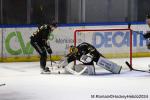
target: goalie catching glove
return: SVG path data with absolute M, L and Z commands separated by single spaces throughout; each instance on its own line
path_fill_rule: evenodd
M 80 61 L 84 63 L 88 63 L 92 62 L 93 58 L 93 56 L 88 53 L 89 54 L 83 55 L 81 56 Z

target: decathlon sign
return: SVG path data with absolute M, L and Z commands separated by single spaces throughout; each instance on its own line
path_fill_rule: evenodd
M 130 46 L 130 32 L 117 31 L 115 32 L 95 32 L 93 35 L 92 40 L 92 44 L 97 48 L 102 48 L 100 47 L 108 48 L 117 47 L 115 48 L 120 48 L 125 46 L 128 47 Z M 131 46 L 136 47 L 141 47 L 145 46 L 146 42 L 146 41 L 143 37 L 142 35 L 138 35 L 137 33 L 133 32 L 132 37 L 132 39 L 133 45 Z M 143 33 L 142 31 L 139 33 Z

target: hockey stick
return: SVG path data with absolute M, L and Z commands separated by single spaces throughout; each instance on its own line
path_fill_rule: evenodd
M 143 33 L 138 32 L 140 31 L 135 31 L 131 29 L 131 31 L 137 33 L 138 35 L 142 35 L 143 37 Z
M 140 34 L 143 35 L 143 34 L 138 31 L 131 30 L 133 31 L 131 32 L 134 32 L 140 35 Z
M 131 24 L 129 22 L 128 27 L 131 31 L 136 33 L 139 34 L 144 35 L 138 31 L 135 31 L 131 29 Z
M 133 68 L 129 63 L 130 62 L 125 61 L 127 62 L 125 62 L 128 67 L 129 67 L 130 71 L 134 71 L 145 72 L 150 73 L 150 71 L 142 70 Z
M 52 63 L 51 54 L 50 55 L 51 66 L 52 68 Z
M 0 84 L 0 86 L 5 86 L 7 84 L 4 83 L 2 84 Z

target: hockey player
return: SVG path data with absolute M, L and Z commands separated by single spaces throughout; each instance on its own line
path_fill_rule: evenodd
M 79 75 L 83 73 L 87 70 L 88 72 L 88 74 L 95 74 L 95 72 L 94 61 L 98 66 L 102 67 L 107 70 L 115 74 L 119 74 L 121 70 L 122 67 L 106 59 L 102 54 L 97 51 L 95 47 L 88 43 L 84 42 L 80 44 L 76 47 L 72 46 L 70 48 L 70 53 L 66 56 L 64 60 L 60 65 L 61 67 L 65 67 L 66 71 L 67 71 L 73 74 Z M 74 61 L 77 60 L 83 63 L 86 66 L 79 72 L 77 72 L 71 68 L 74 66 L 68 66 L 68 64 Z
M 143 37 L 148 40 L 147 47 L 149 50 L 150 48 L 150 31 L 149 31 L 145 34 L 143 34 Z M 146 22 L 150 29 L 150 17 L 149 13 L 146 17 Z
M 50 33 L 54 31 L 55 28 L 57 28 L 57 24 L 55 23 L 51 23 L 53 24 L 48 25 L 50 24 L 45 24 L 38 28 L 38 30 L 31 35 L 30 40 L 31 45 L 32 45 L 39 54 L 40 56 L 40 66 L 42 70 L 41 73 L 49 73 L 49 69 L 50 68 L 46 67 L 47 53 L 48 52 L 50 54 L 52 54 L 52 49 L 50 48 L 50 44 L 49 46 L 47 42 L 49 35 L 50 37 Z

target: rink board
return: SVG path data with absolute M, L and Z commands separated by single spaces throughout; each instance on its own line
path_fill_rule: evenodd
M 4 61 L 35 61 L 39 60 L 39 57 L 35 50 L 34 50 L 30 44 L 30 37 L 33 32 L 38 28 L 34 27 L 26 27 L 24 28 L 20 27 L 16 27 L 14 28 L 4 28 L 1 35 L 3 34 L 3 42 L 0 43 L 0 48 L 2 53 L 0 54 L 0 58 Z M 58 27 L 52 34 L 49 39 L 51 47 L 53 51 L 53 52 L 52 56 L 53 60 L 60 60 L 62 56 L 65 56 L 68 52 L 69 46 L 74 44 L 74 38 L 73 34 L 75 30 L 80 29 L 99 29 L 122 28 L 126 28 L 129 26 L 125 25 L 98 25 L 96 26 L 70 26 Z M 133 33 L 133 57 L 150 56 L 150 55 L 149 51 L 146 46 L 146 42 L 141 36 L 136 34 L 137 33 Z M 136 31 L 140 31 L 140 32 L 144 33 L 150 29 L 146 27 L 148 26 L 144 24 L 135 24 L 131 26 L 132 29 Z M 105 57 L 111 58 L 112 56 L 111 51 L 111 47 L 106 47 L 106 49 L 104 45 L 103 51 L 107 51 L 105 50 L 108 49 L 108 51 L 105 55 L 107 56 Z M 124 55 L 122 56 L 130 55 L 126 53 L 125 54 L 121 52 L 122 53 L 118 53 L 118 56 Z M 101 47 L 96 47 L 97 49 L 101 49 Z M 102 54 L 104 53 L 102 52 L 101 52 Z

